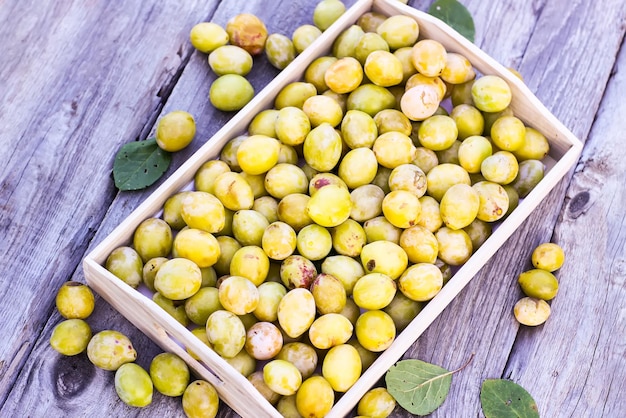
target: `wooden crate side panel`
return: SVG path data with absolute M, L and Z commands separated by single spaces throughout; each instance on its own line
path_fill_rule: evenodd
M 226 362 L 214 352 L 206 347 L 200 340 L 148 298 L 118 279 L 110 280 L 108 271 L 92 260 L 85 260 L 84 267 L 88 284 L 110 304 L 157 344 L 166 351 L 175 353 L 183 359 L 197 375 L 206 380 L 214 386 L 223 400 L 234 410 L 243 416 L 279 417 L 276 410 L 260 394 L 244 376 L 239 374 Z M 203 361 L 195 360 L 184 348 L 188 348 Z

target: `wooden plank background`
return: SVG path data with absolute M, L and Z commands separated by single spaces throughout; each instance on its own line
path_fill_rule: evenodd
M 110 175 L 114 154 L 121 144 L 148 136 L 160 114 L 180 108 L 197 115 L 198 135 L 192 146 L 174 155 L 170 173 L 227 121 L 230 115 L 214 110 L 206 100 L 212 76 L 204 54 L 194 52 L 187 39 L 190 28 L 199 21 L 210 20 L 223 24 L 232 16 L 245 11 L 259 15 L 271 31 L 289 35 L 298 25 L 310 22 L 315 1 L 303 0 L 265 2 L 261 0 L 129 2 L 88 1 L 42 2 L 9 0 L 0 4 L 0 141 L 0 231 L 0 318 L 0 416 L 182 416 L 180 401 L 156 394 L 152 405 L 144 409 L 129 408 L 118 399 L 113 388 L 113 374 L 92 367 L 84 355 L 65 359 L 49 348 L 50 331 L 61 319 L 54 309 L 54 293 L 68 279 L 85 281 L 79 264 L 86 253 L 128 215 L 153 189 L 117 194 Z M 497 3 L 465 0 L 477 27 L 476 44 L 503 64 L 517 69 L 548 108 L 587 145 L 572 178 L 563 181 L 406 354 L 453 370 L 474 354 L 472 363 L 455 377 L 447 401 L 432 416 L 480 416 L 479 389 L 484 378 L 505 377 L 522 384 L 536 398 L 542 417 L 617 416 L 626 409 L 624 398 L 626 359 L 625 269 L 624 186 L 624 104 L 626 53 L 621 52 L 626 24 L 625 1 L 584 2 L 503 0 Z M 552 304 L 553 316 L 542 328 L 518 327 L 510 311 L 521 294 L 515 282 L 518 273 L 529 267 L 530 252 L 537 243 L 552 240 L 565 247 L 567 262 L 558 274 L 562 289 Z M 89 321 L 95 331 L 114 327 L 130 336 L 139 354 L 138 363 L 146 367 L 159 349 L 100 299 Z M 250 78 L 258 90 L 278 72 L 258 57 Z M 408 4 L 425 11 L 431 1 L 419 0 Z M 235 415 L 226 407 L 221 408 L 220 417 Z M 393 416 L 410 416 L 398 407 Z

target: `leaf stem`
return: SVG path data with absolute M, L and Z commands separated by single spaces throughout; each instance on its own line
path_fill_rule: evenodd
M 455 370 L 449 371 L 443 374 L 437 375 L 432 378 L 425 381 L 420 384 L 405 391 L 400 391 L 405 393 L 414 392 L 420 389 L 425 386 L 430 384 L 435 381 L 441 379 L 459 372 L 469 365 L 469 363 L 473 360 L 475 353 L 472 353 L 467 361 L 460 367 Z
M 470 357 L 469 358 L 464 365 L 463 365 L 459 368 L 453 371 L 449 372 L 451 374 L 457 373 L 467 367 L 469 364 L 473 359 L 475 355 L 475 353 L 471 353 Z

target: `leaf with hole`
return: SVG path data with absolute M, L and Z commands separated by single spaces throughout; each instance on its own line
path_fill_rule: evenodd
M 486 379 L 482 385 L 480 395 L 481 407 L 486 418 L 539 418 L 538 408 L 536 403 L 530 394 L 521 386 L 511 381 L 502 379 Z
M 441 367 L 415 359 L 399 361 L 396 365 L 392 366 L 386 374 L 385 379 L 388 392 L 395 398 L 399 405 L 412 414 L 425 415 L 432 413 L 445 401 L 450 388 L 453 373 Z
M 437 0 L 429 8 L 428 13 L 446 23 L 466 38 L 472 42 L 474 42 L 475 34 L 475 30 L 473 18 L 465 6 L 456 0 Z
M 116 187 L 120 190 L 125 191 L 142 189 L 151 185 L 159 179 L 165 172 L 169 166 L 171 161 L 171 154 L 159 148 L 154 138 L 146 140 L 128 143 L 122 146 L 117 153 L 115 157 L 113 169 L 113 175 Z

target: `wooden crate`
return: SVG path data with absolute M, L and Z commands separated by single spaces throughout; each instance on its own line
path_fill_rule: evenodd
M 261 110 L 272 108 L 275 96 L 285 85 L 302 79 L 305 68 L 317 57 L 329 54 L 334 39 L 346 28 L 355 23 L 359 16 L 368 11 L 374 11 L 389 15 L 402 14 L 410 16 L 418 22 L 420 29 L 420 38 L 429 38 L 441 42 L 449 52 L 459 52 L 466 56 L 480 73 L 498 75 L 508 82 L 513 92 L 512 109 L 517 117 L 546 135 L 552 147 L 546 162 L 547 170 L 544 178 L 507 218 L 501 222 L 490 237 L 454 275 L 451 279 L 396 339 L 363 374 L 356 384 L 337 401 L 328 417 L 343 417 L 349 415 L 359 400 L 407 350 L 509 237 L 576 162 L 582 149 L 582 143 L 549 112 L 520 80 L 504 67 L 446 25 L 429 15 L 404 5 L 396 0 L 359 0 L 312 45 L 303 52 L 154 192 L 84 259 L 83 266 L 88 284 L 122 314 L 166 351 L 175 353 L 184 359 L 195 373 L 215 386 L 222 400 L 243 417 L 281 417 L 276 409 L 260 395 L 246 379 L 146 296 L 109 273 L 103 266 L 108 254 L 117 247 L 131 244 L 133 231 L 143 220 L 158 214 L 167 198 L 173 194 L 192 185 L 195 172 L 206 161 L 217 157 L 222 147 L 231 139 L 245 132 L 252 118 Z M 190 348 L 201 360 L 194 360 L 183 347 Z

